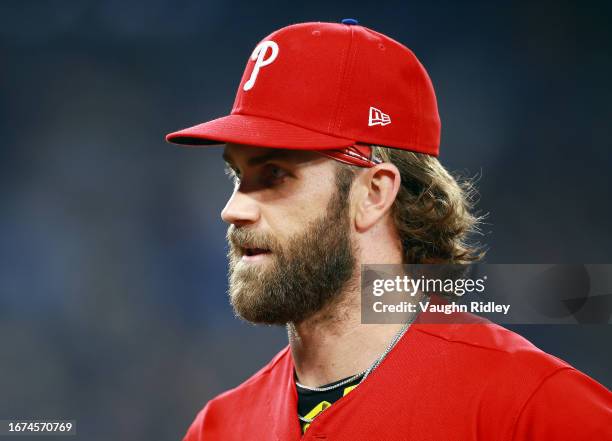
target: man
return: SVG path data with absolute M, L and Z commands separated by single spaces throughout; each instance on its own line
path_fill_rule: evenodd
M 612 400 L 610 391 L 562 361 L 544 353 L 519 336 L 497 325 L 425 324 L 408 315 L 404 325 L 366 325 L 361 323 L 359 275 L 362 264 L 435 263 L 467 263 L 479 260 L 483 253 L 467 241 L 478 220 L 471 212 L 470 189 L 458 183 L 438 162 L 440 126 L 434 89 L 425 70 L 411 51 L 394 40 L 347 19 L 340 23 L 304 23 L 277 30 L 258 44 L 250 56 L 230 115 L 168 135 L 170 142 L 194 145 L 226 144 L 224 155 L 235 189 L 221 216 L 228 223 L 230 300 L 237 315 L 249 322 L 287 326 L 289 343 L 272 361 L 243 384 L 211 400 L 197 416 L 184 440 L 471 440 L 509 440 L 612 439 Z

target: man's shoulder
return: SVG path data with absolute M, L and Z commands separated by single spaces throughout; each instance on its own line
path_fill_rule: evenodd
M 546 353 L 522 336 L 511 330 L 483 319 L 476 318 L 471 320 L 465 320 L 458 323 L 442 324 L 419 324 L 415 327 L 418 332 L 428 337 L 425 338 L 439 340 L 444 345 L 451 348 L 450 352 L 460 358 L 464 355 L 467 361 L 476 362 L 482 358 L 486 358 L 490 362 L 498 361 L 509 369 L 519 369 L 523 367 L 529 367 L 527 371 L 536 375 L 541 375 L 565 368 L 572 368 L 568 363 L 553 355 Z
M 479 414 L 485 416 L 481 424 L 515 431 L 515 439 L 566 439 L 558 436 L 547 436 L 545 432 L 558 434 L 554 426 L 567 427 L 562 415 L 579 416 L 587 433 L 599 433 L 609 422 L 612 415 L 612 396 L 608 389 L 561 359 L 543 351 L 515 332 L 494 323 L 464 324 L 418 324 L 413 330 L 420 346 L 429 348 L 429 358 L 436 365 L 431 368 L 437 370 L 436 378 L 442 389 L 462 392 L 455 395 L 472 403 L 478 403 Z M 543 436 L 516 435 L 535 430 L 537 426 Z M 559 405 L 560 413 L 557 417 L 550 414 L 549 409 Z M 511 420 L 505 421 L 505 416 L 512 416 Z

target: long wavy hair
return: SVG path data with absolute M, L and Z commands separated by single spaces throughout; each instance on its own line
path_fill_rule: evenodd
M 457 264 L 469 264 L 482 259 L 486 251 L 478 242 L 471 243 L 474 233 L 480 233 L 479 225 L 483 218 L 474 213 L 476 193 L 473 179 L 455 179 L 440 163 L 436 157 L 425 154 L 380 146 L 373 146 L 373 155 L 398 167 L 401 177 L 401 185 L 392 209 L 392 216 L 402 243 L 404 264 L 427 264 L 434 263 Z M 337 178 L 338 185 L 345 187 L 352 182 L 354 175 L 353 167 L 341 167 L 342 171 Z

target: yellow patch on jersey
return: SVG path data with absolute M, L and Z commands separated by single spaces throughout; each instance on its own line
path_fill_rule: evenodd
M 322 401 L 309 412 L 306 416 L 304 417 L 308 419 L 312 419 L 331 406 L 331 403 L 326 401 Z M 345 396 L 356 388 L 358 384 L 344 388 L 343 392 L 343 396 Z M 310 425 L 310 423 L 302 423 L 302 433 L 306 432 Z
M 355 384 L 357 385 L 350 386 L 345 388 L 343 392 L 343 396 L 345 396 L 357 387 L 360 384 Z
M 317 405 L 309 412 L 304 416 L 307 419 L 313 419 L 322 412 L 326 409 L 330 407 L 331 405 L 332 404 L 327 401 L 322 401 Z M 304 434 L 310 425 L 310 423 L 304 423 L 302 427 L 302 431 Z

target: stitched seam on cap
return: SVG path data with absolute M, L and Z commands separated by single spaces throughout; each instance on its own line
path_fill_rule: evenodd
M 348 104 L 347 99 L 353 81 L 354 75 L 352 75 L 354 66 L 357 58 L 358 46 L 356 40 L 355 32 L 353 26 L 350 26 L 351 34 L 351 42 L 348 53 L 347 58 L 348 59 L 347 64 L 345 77 L 347 86 L 346 89 L 340 98 L 339 104 L 339 112 L 336 118 L 335 130 L 339 131 L 342 126 L 344 112 Z
M 336 125 L 336 121 L 338 116 L 340 103 L 340 98 L 342 94 L 342 87 L 347 68 L 347 64 L 350 51 L 352 44 L 353 35 L 352 32 L 352 27 L 348 26 L 350 32 L 349 39 L 348 47 L 343 50 L 342 55 L 343 59 L 342 64 L 340 78 L 340 82 L 338 86 L 338 93 L 336 97 L 336 102 L 334 114 L 328 125 L 328 132 L 331 133 Z

